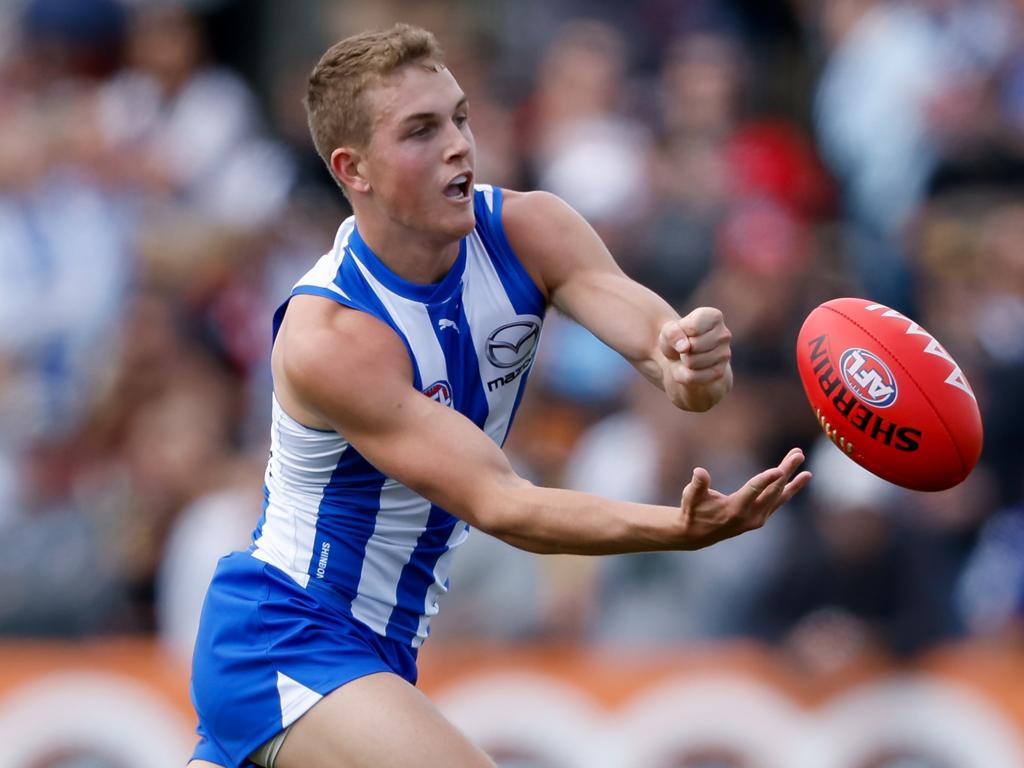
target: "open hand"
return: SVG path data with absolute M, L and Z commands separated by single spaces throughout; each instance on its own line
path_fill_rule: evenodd
M 764 471 L 753 477 L 741 488 L 729 496 L 710 488 L 711 477 L 706 470 L 698 467 L 694 470 L 692 479 L 682 493 L 680 549 L 698 549 L 762 526 L 771 514 L 804 487 L 811 478 L 811 473 L 806 471 L 794 475 L 805 459 L 801 449 L 793 448 L 778 466 Z

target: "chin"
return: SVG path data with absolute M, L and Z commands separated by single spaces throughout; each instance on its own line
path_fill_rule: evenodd
M 467 215 L 460 215 L 440 222 L 442 228 L 445 234 L 457 239 L 461 239 L 467 236 L 474 230 L 476 222 L 474 213 L 471 207 Z

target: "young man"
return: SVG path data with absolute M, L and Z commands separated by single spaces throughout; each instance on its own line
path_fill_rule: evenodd
M 449 559 L 472 525 L 531 552 L 597 554 L 701 547 L 759 526 L 808 481 L 799 449 L 728 497 L 711 489 L 708 472 L 696 468 L 677 508 L 615 502 L 575 492 L 537 487 L 515 475 L 500 448 L 524 391 L 546 308 L 555 305 L 621 353 L 683 410 L 704 411 L 716 404 L 731 387 L 729 333 L 718 310 L 700 307 L 681 319 L 664 301 L 624 276 L 592 229 L 562 201 L 545 193 L 522 194 L 473 184 L 474 148 L 466 100 L 430 32 L 400 25 L 387 31 L 348 38 L 328 50 L 310 76 L 306 109 L 317 148 L 356 212 L 340 227 L 333 249 L 303 277 L 275 318 L 272 448 L 265 479 L 265 510 L 248 551 L 223 558 L 208 592 L 195 652 L 192 690 L 201 725 L 193 766 L 273 765 L 277 768 L 493 766 L 488 757 L 451 726 L 416 688 L 416 654 L 446 588 Z

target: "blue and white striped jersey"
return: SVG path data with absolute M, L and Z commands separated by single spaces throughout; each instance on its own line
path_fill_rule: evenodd
M 251 555 L 281 569 L 319 600 L 346 613 L 382 635 L 418 647 L 428 635 L 430 618 L 438 611 L 438 598 L 446 589 L 452 551 L 468 537 L 468 525 L 374 468 L 341 434 L 304 427 L 286 414 L 274 399 L 271 452 L 266 472 L 264 513 L 254 533 Z M 333 248 L 296 285 L 291 294 L 314 294 L 369 313 L 387 323 L 406 345 L 413 367 L 413 387 L 464 414 L 501 446 L 520 403 L 538 344 L 545 308 L 544 297 L 508 245 L 501 223 L 502 190 L 478 184 L 474 193 L 476 229 L 462 241 L 458 258 L 445 278 L 432 286 L 409 283 L 391 272 L 363 241 L 352 217 L 341 225 Z M 287 301 L 275 315 L 275 335 L 287 306 Z

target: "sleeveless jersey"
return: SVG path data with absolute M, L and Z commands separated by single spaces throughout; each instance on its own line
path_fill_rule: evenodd
M 430 618 L 438 612 L 438 596 L 447 591 L 450 560 L 455 548 L 467 538 L 470 526 L 376 469 L 340 433 L 309 428 L 289 417 L 273 399 L 271 452 L 265 475 L 264 512 L 252 538 L 251 555 L 280 569 L 315 597 L 387 637 L 417 648 L 428 635 Z M 409 283 L 393 273 L 363 241 L 352 217 L 341 225 L 333 247 L 294 287 L 291 296 L 311 293 L 370 314 L 388 324 L 404 343 L 412 362 L 414 388 L 467 416 L 496 443 L 502 446 L 520 402 L 538 344 L 545 308 L 544 297 L 511 249 L 501 224 L 502 190 L 478 184 L 474 189 L 475 229 L 461 243 L 458 258 L 442 281 L 429 285 Z M 274 335 L 287 309 L 287 300 L 275 314 Z

